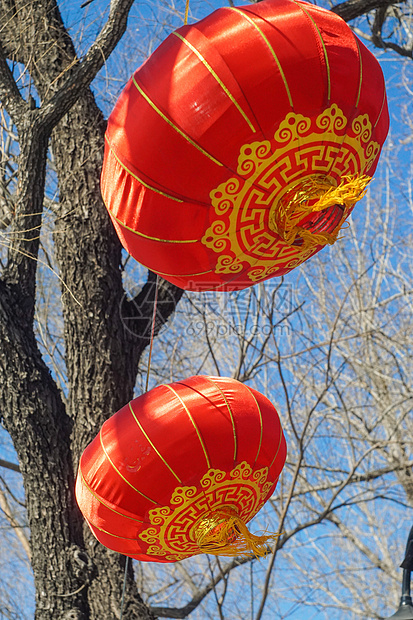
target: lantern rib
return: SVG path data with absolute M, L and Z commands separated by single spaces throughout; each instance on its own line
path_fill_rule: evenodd
M 115 151 L 106 134 L 105 135 L 105 139 L 113 156 L 122 168 L 146 188 L 174 201 L 182 203 L 185 202 L 181 199 L 168 194 L 146 183 L 139 177 L 130 170 L 127 167 L 120 159 L 117 155 Z
M 326 47 L 320 31 L 317 24 L 308 11 L 300 4 L 294 0 L 293 0 L 296 5 L 306 14 L 316 29 L 323 49 L 324 57 L 326 65 L 327 77 L 327 95 L 328 105 L 330 102 L 331 92 L 331 88 L 330 67 Z
M 279 417 L 278 416 L 279 430 L 280 430 L 279 437 L 279 443 L 276 452 L 270 465 L 269 466 L 269 470 L 270 470 L 274 463 L 278 455 L 281 445 L 283 436 L 284 436 L 283 430 L 281 424 Z
M 178 32 L 174 31 L 172 34 L 179 38 L 199 59 L 209 72 L 214 78 L 245 120 L 253 133 L 256 133 L 256 129 L 242 108 L 228 89 L 213 69 L 198 50 L 187 40 L 183 37 Z
M 101 504 L 111 511 L 118 515 L 131 520 L 141 523 L 143 523 L 143 519 L 138 519 L 134 517 L 129 516 L 114 509 L 101 499 L 92 489 L 88 484 L 85 479 L 82 472 L 79 466 L 79 471 L 81 480 L 88 492 Z
M 207 271 L 190 274 L 173 274 L 162 272 L 158 270 L 154 269 L 154 267 L 149 267 L 139 259 L 139 263 L 144 267 L 149 270 L 161 276 L 166 276 L 175 278 L 186 277 L 192 277 L 204 275 L 215 272 L 211 269 Z
M 377 119 L 374 125 L 373 126 L 375 129 L 379 121 L 386 103 L 386 92 L 384 89 L 383 95 L 383 99 L 380 111 Z
M 147 235 L 137 230 L 130 227 L 125 224 L 111 212 L 111 216 L 122 226 L 129 231 L 137 235 L 150 240 L 155 241 L 166 243 L 181 244 L 187 244 L 196 243 L 200 240 L 196 239 L 183 240 L 165 239 L 159 238 Z
M 137 542 L 136 538 L 123 537 L 123 536 L 116 535 L 95 525 L 92 523 L 91 525 L 98 530 L 104 533 L 105 534 L 118 539 L 124 540 L 128 540 Z M 89 522 L 87 518 L 86 520 Z
M 144 436 L 155 452 L 161 460 L 166 466 L 180 484 L 184 484 L 182 481 L 165 459 L 160 453 L 155 446 L 143 428 L 136 415 L 132 407 L 131 402 L 129 402 L 128 405 L 134 419 Z
M 207 271 L 193 274 L 173 274 L 161 272 L 157 270 L 152 267 L 150 268 L 146 265 L 139 258 L 139 263 L 144 267 L 162 276 L 165 276 L 177 278 L 182 278 L 199 276 L 204 275 L 215 272 L 215 270 L 211 269 Z M 234 273 L 233 277 L 213 289 L 219 291 L 220 288 L 225 288 L 229 284 L 230 284 L 239 277 L 239 273 Z M 260 257 L 264 255 L 264 251 L 250 266 L 250 269 L 257 265 L 260 260 Z M 241 256 L 245 256 L 245 252 L 241 251 L 240 253 L 235 256 L 238 260 Z M 238 229 L 234 232 L 240 232 L 240 229 Z M 260 245 L 258 241 L 256 245 Z M 125 224 L 120 224 L 123 226 Z
M 268 39 L 255 22 L 252 18 L 248 16 L 245 12 L 236 7 L 230 7 L 230 10 L 234 11 L 243 16 L 248 22 L 252 24 L 259 33 L 269 49 L 276 63 L 278 68 L 286 90 L 290 106 L 293 111 L 294 107 L 292 98 L 288 83 L 283 70 L 280 62 Z
M 362 57 L 360 48 L 359 43 L 357 37 L 354 37 L 356 45 L 357 45 L 359 60 L 360 68 L 360 77 L 358 93 L 356 102 L 355 106 L 356 108 L 358 107 L 361 95 L 361 91 L 363 79 L 363 72 Z M 380 111 L 378 119 L 380 116 L 381 112 Z
M 109 462 L 113 468 L 122 479 L 127 484 L 140 495 L 155 505 L 159 505 L 160 503 L 150 498 L 140 491 L 129 482 L 121 473 L 117 468 L 109 456 L 105 447 L 103 443 L 102 432 L 101 428 L 99 435 L 101 446 L 104 453 Z
M 163 384 L 163 386 L 171 390 L 179 400 L 184 408 L 196 432 L 205 456 L 208 469 L 212 468 L 211 467 L 207 451 L 200 432 L 188 408 L 182 399 L 176 391 L 176 390 L 169 385 Z
M 218 291 L 222 288 L 224 288 L 228 285 L 232 283 L 233 281 L 238 279 L 240 274 L 238 273 L 234 273 L 233 277 L 213 289 Z M 260 256 L 254 261 L 250 264 L 249 269 L 253 269 L 259 262 L 264 253 L 263 251 Z M 241 251 L 239 254 L 235 255 L 236 260 L 241 258 L 239 257 L 246 256 L 245 252 Z M 242 229 L 236 229 L 235 233 L 239 233 Z M 260 244 L 257 242 L 253 249 Z M 186 277 L 184 276 L 175 276 L 178 277 Z M 215 270 L 210 270 L 211 273 Z M 196 275 L 202 275 L 200 274 L 193 274 Z M 208 273 L 210 272 L 205 272 Z
M 360 79 L 358 95 L 357 100 L 355 105 L 356 109 L 358 107 L 361 95 L 361 91 L 363 78 L 363 72 L 362 57 L 359 42 L 356 36 L 354 37 L 358 50 L 360 66 Z M 375 124 L 374 122 L 373 128 L 376 128 L 377 124 L 378 124 L 382 114 L 385 105 L 386 99 L 386 92 L 384 87 L 383 90 L 383 97 L 381 107 L 377 118 Z
M 224 164 L 215 158 L 191 138 L 168 118 L 156 105 L 142 89 L 135 80 L 135 75 L 131 78 L 133 82 L 138 91 L 145 100 L 156 113 L 183 138 L 198 150 L 204 155 L 220 167 L 224 167 Z
M 178 198 L 178 197 L 170 195 L 155 187 L 150 185 L 142 180 L 138 175 L 130 170 L 122 161 L 115 151 L 114 147 L 109 140 L 107 134 L 105 134 L 105 139 L 112 154 L 118 163 L 125 171 L 146 188 L 174 201 L 181 203 L 190 203 L 194 202 L 191 198 L 185 197 Z M 243 182 L 248 184 L 261 190 L 259 186 L 247 179 L 242 179 Z M 196 204 L 200 204 L 208 208 L 210 207 L 210 203 L 195 201 Z M 134 230 L 127 227 L 124 223 L 119 220 L 116 221 L 132 232 L 137 232 Z M 114 219 L 117 219 L 108 206 L 104 200 L 106 207 Z M 227 167 L 232 174 L 237 175 L 237 172 L 231 168 Z M 158 240 L 154 237 L 147 236 L 148 239 Z M 202 275 L 200 274 L 187 274 L 188 276 L 195 275 Z M 174 275 L 165 273 L 159 275 Z M 146 236 L 142 233 L 137 233 L 143 236 Z M 168 240 L 159 240 L 162 241 L 168 242 Z M 203 273 L 209 273 L 208 271 Z
M 259 444 L 256 456 L 254 461 L 254 465 L 255 465 L 259 456 L 262 444 L 263 434 L 263 425 L 262 414 L 261 409 L 257 400 L 252 392 L 247 385 L 243 384 L 244 386 L 252 397 L 257 407 L 258 412 L 260 421 L 260 437 Z
M 228 401 L 224 393 L 220 387 L 209 377 L 205 378 L 216 387 L 222 396 L 224 400 L 228 410 L 231 419 L 233 432 L 234 442 L 234 464 L 236 463 L 237 449 L 237 439 L 236 430 L 233 413 L 230 406 Z

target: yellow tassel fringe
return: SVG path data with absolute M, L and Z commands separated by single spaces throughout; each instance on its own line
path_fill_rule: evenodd
M 303 243 L 300 247 L 305 250 L 317 245 L 333 244 L 337 240 L 338 234 L 348 214 L 351 207 L 365 195 L 367 186 L 372 178 L 365 175 L 346 175 L 338 186 L 334 186 L 331 180 L 327 177 L 317 176 L 315 175 L 297 185 L 280 200 L 269 224 L 270 228 L 279 235 L 288 245 L 292 245 L 297 238 L 302 239 Z M 343 213 L 339 222 L 332 232 L 321 231 L 317 232 L 311 232 L 299 224 L 308 214 L 322 211 L 337 205 L 343 206 Z
M 235 510 L 228 509 L 211 512 L 206 516 L 196 525 L 194 530 L 195 538 L 201 552 L 215 555 L 232 556 L 242 556 L 253 555 L 256 557 L 263 557 L 272 551 L 267 544 L 273 541 L 277 538 L 277 534 L 268 534 L 260 536 L 256 536 L 249 531 L 246 525 L 238 515 Z

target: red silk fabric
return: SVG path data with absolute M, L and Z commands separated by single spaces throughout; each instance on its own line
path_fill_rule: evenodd
M 318 251 L 321 246 L 306 252 L 285 243 L 270 227 L 271 215 L 282 195 L 303 179 L 316 176 L 328 177 L 335 186 L 344 175 L 373 175 L 389 123 L 383 74 L 376 59 L 336 14 L 299 0 L 268 0 L 239 8 L 221 8 L 194 25 L 184 26 L 168 37 L 130 79 L 108 120 L 101 192 L 124 248 L 142 264 L 180 287 L 195 290 L 238 290 L 270 277 L 283 275 Z
M 168 385 L 162 385 L 133 400 L 105 422 L 99 434 L 85 450 L 80 461 L 76 487 L 76 497 L 81 510 L 96 538 L 109 548 L 142 561 L 171 562 L 200 553 L 191 528 L 212 510 L 230 506 L 247 523 L 273 493 L 286 458 L 286 445 L 278 414 L 268 399 L 258 392 L 232 379 L 216 377 L 197 376 Z

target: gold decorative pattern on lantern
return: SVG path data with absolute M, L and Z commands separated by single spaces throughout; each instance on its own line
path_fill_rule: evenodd
M 381 146 L 372 139 L 372 125 L 367 115 L 359 115 L 350 123 L 338 106 L 334 104 L 316 117 L 312 118 L 289 112 L 274 134 L 274 139 L 244 145 L 240 150 L 237 172 L 241 178 L 232 177 L 210 192 L 210 196 L 216 217 L 203 236 L 202 243 L 218 254 L 214 273 L 227 274 L 238 273 L 246 268 L 249 279 L 254 283 L 268 277 L 283 265 L 289 270 L 300 264 L 317 252 L 321 245 L 334 242 L 342 225 L 356 203 L 364 195 L 366 186 L 370 179 L 367 173 L 378 156 Z M 307 214 L 324 212 L 332 206 L 322 199 L 327 192 L 337 197 L 337 204 L 343 207 L 333 229 L 324 234 L 312 233 L 310 226 L 300 238 L 300 222 Z M 286 227 L 286 234 L 276 226 L 280 213 L 292 196 L 299 196 L 298 208 L 291 209 L 288 215 L 297 226 L 291 235 L 291 226 Z
M 149 510 L 150 526 L 139 532 L 138 538 L 148 545 L 145 554 L 159 556 L 169 561 L 176 561 L 200 553 L 199 532 L 200 524 L 209 519 L 213 520 L 216 513 L 228 507 L 233 515 L 236 511 L 237 520 L 246 524 L 262 507 L 276 481 L 268 481 L 268 467 L 254 471 L 248 463 L 243 462 L 230 472 L 226 472 L 216 469 L 209 469 L 200 482 L 200 486 L 177 487 L 173 492 L 169 505 Z M 228 542 L 228 549 L 221 544 L 219 555 L 237 555 L 232 550 L 234 541 L 233 536 Z M 271 535 L 261 538 L 270 539 Z

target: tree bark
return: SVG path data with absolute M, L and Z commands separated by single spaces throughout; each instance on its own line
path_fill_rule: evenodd
M 125 558 L 102 547 L 87 533 L 84 541 L 83 520 L 74 500 L 74 476 L 81 452 L 97 432 L 104 420 L 132 397 L 140 356 L 148 342 L 147 325 L 151 318 L 154 290 L 142 300 L 144 322 L 135 330 L 125 329 L 120 309 L 125 297 L 120 266 L 121 248 L 100 196 L 99 183 L 103 152 L 105 122 L 90 90 L 86 88 L 53 132 L 51 141 L 59 186 L 59 202 L 54 239 L 59 272 L 63 282 L 62 297 L 68 390 L 67 399 L 62 397 L 38 350 L 33 329 L 36 271 L 50 121 L 61 116 L 58 104 L 34 141 L 32 131 L 19 133 L 22 151 L 19 162 L 21 192 L 13 246 L 1 286 L 1 337 L 0 368 L 9 389 L 1 391 L 3 419 L 18 454 L 26 492 L 36 592 L 36 620 L 56 618 L 97 619 L 119 617 Z M 31 116 L 38 119 L 50 100 L 65 89 L 65 80 L 77 61 L 74 47 L 64 26 L 55 1 L 44 0 L 34 3 L 2 3 L 2 45 L 9 58 L 24 64 L 31 74 L 41 103 Z M 138 595 L 130 566 L 126 591 L 124 620 L 154 618 Z M 16 118 L 27 108 L 15 86 L 9 109 L 15 104 Z M 165 283 L 170 295 L 178 300 L 183 291 Z M 174 310 L 163 307 L 162 321 Z M 4 77 L 10 78 L 8 67 L 3 63 Z
M 79 457 L 106 418 L 132 398 L 140 357 L 149 341 L 155 290 L 153 273 L 134 301 L 125 301 L 121 268 L 121 247 L 100 196 L 99 181 L 103 152 L 105 121 L 88 85 L 104 60 L 99 50 L 109 53 L 121 36 L 132 0 L 114 0 L 107 25 L 97 43 L 83 59 L 78 58 L 72 41 L 64 25 L 55 0 L 0 0 L 0 97 L 17 127 L 20 144 L 19 171 L 19 193 L 16 199 L 16 215 L 9 230 L 11 241 L 7 264 L 0 281 L 0 416 L 13 441 L 18 455 L 26 493 L 32 560 L 36 591 L 36 620 L 97 620 L 119 619 L 125 558 L 101 546 L 85 528 L 74 498 L 74 478 Z M 62 395 L 41 356 L 35 337 L 34 322 L 37 259 L 45 183 L 46 160 L 50 135 L 59 187 L 59 197 L 54 236 L 56 259 L 62 281 L 62 305 L 66 357 L 67 391 Z M 147 620 L 155 618 L 138 594 L 130 562 L 126 585 L 124 620 Z M 155 334 L 173 311 L 182 294 L 181 290 L 161 280 Z M 379 0 L 349 0 L 332 9 L 347 21 L 378 7 L 388 6 L 394 2 Z M 21 97 L 7 60 L 22 64 L 35 84 L 34 106 Z

